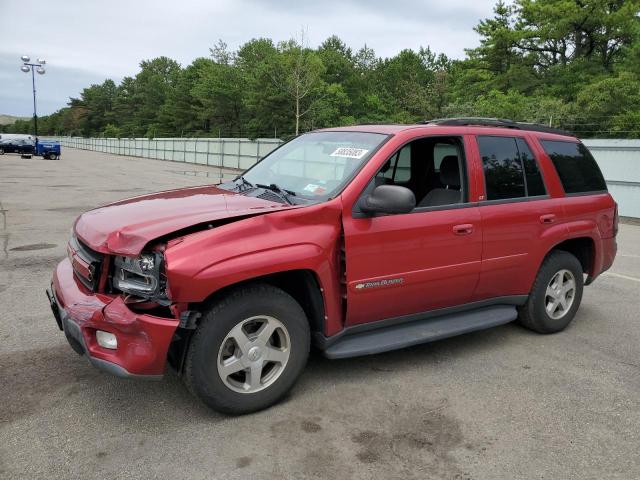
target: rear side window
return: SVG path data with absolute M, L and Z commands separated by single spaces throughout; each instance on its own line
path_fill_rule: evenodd
M 481 136 L 478 140 L 483 166 L 486 185 L 487 200 L 509 199 L 526 197 L 522 164 L 520 160 L 515 139 L 511 137 Z
M 487 200 L 495 200 L 514 199 L 546 195 L 545 185 L 536 160 L 532 152 L 524 139 L 513 137 L 489 136 L 478 136 L 478 143 L 483 165 L 486 187 Z
M 566 194 L 603 191 L 607 190 L 606 184 L 602 174 L 595 160 L 587 149 L 583 144 L 574 142 L 541 140 L 541 143 L 545 151 L 551 159 L 557 171 Z

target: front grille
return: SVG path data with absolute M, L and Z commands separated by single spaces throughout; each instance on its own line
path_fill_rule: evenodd
M 93 292 L 98 291 L 102 269 L 105 257 L 104 255 L 91 249 L 74 235 L 69 242 L 69 249 L 68 253 L 76 278 L 86 287 Z

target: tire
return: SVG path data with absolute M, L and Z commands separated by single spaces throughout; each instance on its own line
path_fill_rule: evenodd
M 283 291 L 270 285 L 257 284 L 233 291 L 205 312 L 190 342 L 185 363 L 184 380 L 189 390 L 214 410 L 228 414 L 244 414 L 264 409 L 274 404 L 290 390 L 306 365 L 310 346 L 310 335 L 309 324 L 302 308 L 292 297 Z M 266 324 L 275 329 L 267 336 Z M 229 367 L 234 373 L 228 374 L 224 369 Z M 272 358 L 279 358 L 276 362 L 268 361 Z M 259 374 L 251 374 L 259 368 Z M 267 344 L 262 343 L 267 337 Z
M 0 155 L 4 155 L 5 152 L 3 148 L 0 148 Z
M 565 329 L 573 319 L 580 305 L 583 292 L 583 272 L 581 264 L 575 256 L 565 251 L 557 250 L 551 252 L 543 262 L 541 266 L 527 301 L 519 310 L 519 321 L 525 327 L 539 333 L 547 334 L 559 332 Z M 574 284 L 573 295 L 570 294 L 571 279 Z M 564 302 L 560 299 L 564 298 Z
M 55 152 L 49 152 L 47 156 L 48 159 L 51 160 L 56 160 L 57 158 L 57 156 Z

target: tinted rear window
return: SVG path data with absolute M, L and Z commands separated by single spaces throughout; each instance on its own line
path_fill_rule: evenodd
M 541 143 L 544 149 L 551 159 L 557 171 L 563 186 L 565 192 L 569 194 L 574 193 L 593 192 L 607 190 L 606 184 L 602 174 L 596 162 L 586 147 L 579 143 L 543 140 Z

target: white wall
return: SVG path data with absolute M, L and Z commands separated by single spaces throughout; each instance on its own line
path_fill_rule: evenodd
M 618 203 L 620 216 L 640 218 L 640 140 L 589 139 L 582 141 L 592 153 L 604 175 L 609 191 Z
M 139 138 L 130 139 L 102 138 L 60 137 L 60 141 L 63 146 L 115 154 L 181 162 L 224 167 L 245 170 L 276 148 L 283 142 L 278 139 L 260 139 L 252 140 L 244 138 L 159 138 L 155 139 Z

